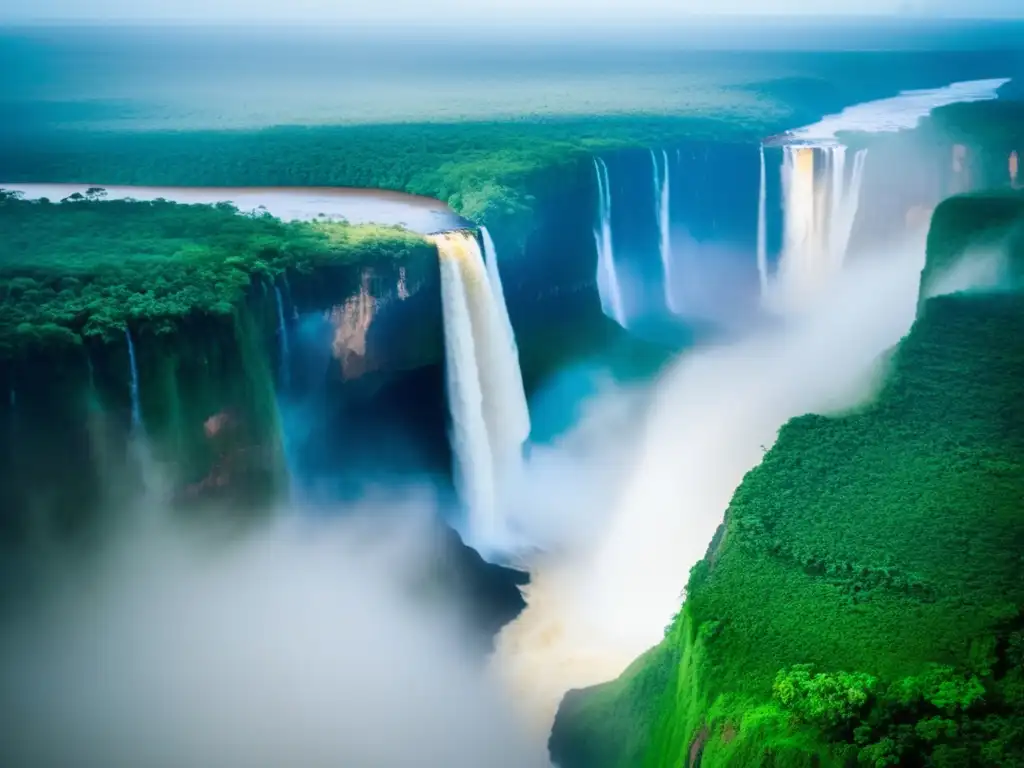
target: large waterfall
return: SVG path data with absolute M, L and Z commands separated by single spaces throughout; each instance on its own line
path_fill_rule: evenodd
M 603 159 L 595 157 L 594 162 L 598 191 L 598 223 L 594 233 L 598 258 L 597 271 L 597 283 L 604 313 L 613 319 L 621 326 L 625 327 L 626 321 L 621 288 L 616 271 L 612 238 L 611 209 L 611 194 L 608 167 Z
M 445 334 L 447 383 L 455 467 L 455 484 L 468 515 L 467 537 L 472 545 L 485 551 L 503 548 L 510 534 L 501 510 L 501 501 L 518 480 L 522 467 L 522 447 L 529 434 L 530 424 L 516 348 L 501 289 L 493 243 L 488 243 L 492 263 L 486 266 L 479 244 L 473 234 L 457 231 L 430 236 L 439 251 Z
M 843 268 L 857 211 L 867 151 L 863 149 L 856 152 L 851 169 L 847 174 L 846 147 L 838 143 L 805 144 L 795 143 L 782 146 L 782 182 L 783 232 L 781 257 L 773 280 L 768 276 L 766 235 L 766 172 L 763 146 L 761 152 L 758 222 L 757 262 L 763 297 L 787 304 L 815 295 L 822 285 Z
M 670 165 L 667 150 L 661 153 L 664 167 L 663 172 L 660 166 L 658 157 L 655 151 L 651 150 L 655 199 L 659 232 L 659 254 L 662 267 L 663 287 L 666 308 L 673 313 L 677 311 L 673 297 L 673 283 L 671 265 L 670 221 Z

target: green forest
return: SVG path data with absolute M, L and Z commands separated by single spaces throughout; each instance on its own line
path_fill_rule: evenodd
M 153 333 L 168 331 L 187 315 L 230 316 L 254 279 L 307 274 L 319 266 L 355 266 L 409 264 L 436 259 L 436 249 L 422 237 L 397 228 L 332 222 L 286 223 L 267 214 L 240 214 L 231 204 L 186 205 L 163 201 L 145 202 L 102 199 L 102 189 L 67 203 L 24 201 L 14 194 L 0 192 L 0 228 L 4 233 L 4 246 L 0 254 L 0 357 L 14 355 L 18 349 L 35 345 L 76 344 L 89 337 L 109 338 L 122 333 L 126 326 L 144 326 Z
M 624 148 L 668 146 L 695 140 L 754 143 L 786 126 L 751 117 L 743 120 L 695 116 L 628 115 L 510 121 L 330 126 L 293 126 L 231 131 L 56 131 L 38 135 L 11 137 L 0 150 L 0 180 L 8 182 L 59 181 L 68 183 L 209 186 L 338 186 L 388 189 L 433 197 L 447 203 L 455 212 L 492 229 L 499 240 L 520 245 L 533 224 L 539 199 L 584 172 L 589 179 L 591 154 Z M 952 105 L 938 109 L 917 134 L 919 143 L 947 147 L 953 140 L 988 148 L 994 164 L 1005 169 L 1005 155 L 1011 148 L 1024 148 L 1020 101 Z M 798 98 L 799 87 L 786 97 Z
M 551 739 L 554 758 L 566 767 L 711 766 L 1024 766 L 1024 406 L 1018 388 L 1024 377 L 1024 300 L 1017 289 L 988 293 L 956 293 L 925 301 L 911 332 L 896 350 L 887 384 L 875 403 L 843 417 L 804 416 L 787 423 L 760 465 L 747 473 L 707 554 L 690 572 L 683 609 L 667 629 L 665 640 L 612 683 L 567 696 Z M 940 249 L 956 231 L 960 248 L 976 237 L 1010 244 L 1012 274 L 1019 275 L 1024 259 L 1019 237 L 1024 220 L 1020 199 L 978 195 L 951 199 L 936 212 L 926 274 L 952 262 L 953 251 Z
M 715 138 L 721 140 L 756 140 L 757 131 L 710 118 L 611 117 L 570 120 L 443 124 L 403 124 L 371 126 L 280 127 L 261 130 L 98 133 L 78 131 L 12 141 L 0 157 L 5 181 L 55 180 L 84 183 L 207 186 L 336 186 L 381 188 L 428 196 L 447 202 L 458 214 L 506 233 L 525 231 L 533 214 L 534 194 L 545 182 L 554 180 L 595 151 L 627 146 L 657 146 L 688 138 Z

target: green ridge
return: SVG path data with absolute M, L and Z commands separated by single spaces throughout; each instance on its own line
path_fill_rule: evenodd
M 1024 764 L 1024 403 L 1024 298 L 1016 291 L 940 296 L 925 302 L 911 331 L 897 348 L 887 384 L 876 403 L 844 417 L 802 416 L 781 429 L 777 442 L 736 491 L 710 553 L 690 572 L 686 603 L 661 643 L 614 682 L 566 697 L 552 736 L 552 752 L 563 768 L 714 766 L 1014 766 Z M 964 243 L 993 235 L 993 216 L 1002 238 L 1020 220 L 1019 200 L 1002 195 L 954 198 L 935 214 L 925 279 L 953 259 L 951 231 Z M 1024 249 L 1011 247 L 1013 272 L 1024 264 Z

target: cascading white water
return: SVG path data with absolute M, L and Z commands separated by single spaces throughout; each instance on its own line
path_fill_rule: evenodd
M 762 144 L 760 148 L 760 175 L 758 213 L 757 240 L 757 263 L 762 300 L 767 295 L 769 284 L 767 261 L 767 224 L 766 220 L 767 212 L 767 186 L 764 148 Z
M 665 306 L 672 314 L 677 312 L 673 295 L 673 280 L 671 265 L 670 221 L 670 165 L 667 151 L 662 150 L 662 158 L 664 165 L 663 173 L 655 151 L 651 150 L 651 157 L 653 168 L 653 177 L 655 201 L 659 230 L 659 252 L 662 268 Z
M 509 546 L 509 532 L 499 503 L 519 477 L 522 467 L 522 446 L 529 434 L 529 419 L 515 344 L 509 338 L 512 332 L 497 299 L 495 277 L 489 273 L 476 237 L 464 232 L 450 232 L 431 236 L 439 251 L 446 354 L 446 376 L 451 417 L 455 484 L 468 515 L 467 542 L 486 553 Z
M 818 145 L 783 145 L 783 248 L 774 286 L 769 284 L 766 248 L 766 181 L 762 146 L 761 188 L 759 193 L 758 250 L 757 257 L 763 295 L 775 288 L 785 304 L 815 295 L 823 283 L 843 268 L 857 211 L 867 151 L 862 149 L 856 153 L 849 178 L 846 173 L 846 147 L 837 143 Z
M 287 326 L 286 327 L 283 305 L 283 299 L 279 288 L 275 283 L 274 290 L 276 299 L 276 303 L 278 323 L 278 337 L 280 353 L 280 386 L 287 388 L 289 383 L 291 367 L 290 360 L 290 350 Z
M 833 209 L 831 227 L 831 247 L 838 266 L 842 266 L 846 256 L 859 204 L 860 194 L 867 154 L 867 149 L 858 150 L 855 154 L 851 172 L 848 180 L 844 178 L 845 147 L 834 147 L 833 152 L 833 159 L 840 155 L 839 165 L 833 166 Z
M 785 146 L 783 150 L 784 222 L 783 253 L 779 268 L 779 277 L 788 292 L 806 292 L 817 279 L 820 262 L 816 259 L 815 236 L 815 157 L 813 148 Z
M 137 431 L 141 426 L 142 422 L 140 401 L 139 396 L 139 385 L 135 351 L 133 340 L 129 330 L 126 327 L 125 332 L 127 343 L 130 366 L 130 387 L 131 409 L 132 427 L 133 431 Z
M 614 257 L 611 220 L 611 197 L 609 173 L 606 163 L 600 157 L 594 157 L 594 164 L 598 188 L 598 225 L 594 233 L 598 258 L 597 273 L 597 283 L 604 313 L 613 319 L 622 327 L 626 327 L 626 319 L 620 285 L 618 280 Z
M 498 264 L 496 247 L 487 227 L 481 226 L 480 231 L 483 243 L 484 257 L 487 274 L 493 293 L 498 313 L 501 317 L 507 341 L 510 347 L 518 353 L 513 330 L 504 295 L 503 287 Z
M 829 167 L 831 179 L 830 200 L 830 220 L 832 224 L 829 230 L 829 255 L 834 259 L 838 258 L 841 246 L 845 252 L 845 243 L 841 243 L 841 228 L 836 226 L 842 213 L 843 203 L 843 188 L 845 173 L 846 146 L 836 145 L 829 154 Z
M 678 609 L 689 570 L 702 558 L 743 476 L 761 460 L 787 420 L 806 413 L 844 413 L 875 393 L 879 381 L 878 355 L 899 341 L 914 320 L 926 233 L 917 230 L 911 237 L 849 267 L 844 280 L 825 285 L 827 300 L 814 303 L 806 314 L 717 346 L 702 346 L 686 351 L 656 382 L 638 433 L 632 435 L 616 419 L 605 423 L 598 408 L 591 423 L 581 423 L 580 437 L 588 444 L 586 450 L 574 444 L 569 452 L 580 486 L 562 474 L 546 485 L 544 472 L 531 472 L 528 480 L 544 494 L 556 497 L 564 515 L 572 516 L 580 540 L 569 542 L 558 556 L 531 562 L 531 583 L 523 589 L 528 607 L 499 633 L 492 662 L 544 738 L 550 734 L 555 713 L 566 692 L 615 679 L 642 653 L 662 639 L 664 628 Z M 595 499 L 587 494 L 596 477 L 606 484 Z M 619 455 L 614 449 L 626 442 L 628 452 Z
M 522 445 L 529 436 L 531 425 L 528 405 L 518 361 L 518 349 L 505 298 L 499 267 L 496 247 L 487 227 L 479 227 L 483 243 L 486 270 L 497 313 L 500 319 L 506 347 L 509 351 L 509 356 L 504 358 L 508 365 L 514 365 L 515 371 L 507 377 L 509 398 L 505 406 L 512 438 L 518 439 L 518 445 Z M 518 471 L 518 465 L 512 465 L 509 471 Z

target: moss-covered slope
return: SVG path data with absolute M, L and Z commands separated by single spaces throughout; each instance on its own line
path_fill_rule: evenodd
M 925 302 L 909 336 L 899 346 L 887 386 L 874 406 L 840 418 L 805 416 L 788 422 L 761 464 L 747 475 L 726 512 L 726 521 L 705 559 L 692 569 L 686 602 L 663 641 L 617 681 L 566 697 L 553 733 L 552 751 L 562 768 L 614 766 L 736 766 L 889 765 L 952 766 L 1024 764 L 1024 370 L 1024 295 L 1006 292 L 939 296 Z M 952 255 L 942 249 L 951 229 L 967 241 L 991 231 L 987 216 L 1014 203 L 974 197 L 947 202 L 935 215 L 926 277 Z M 1014 249 L 1013 263 L 1024 261 L 1024 251 Z M 1010 219 L 996 216 L 1004 233 Z M 978 224 L 979 205 L 989 212 Z

